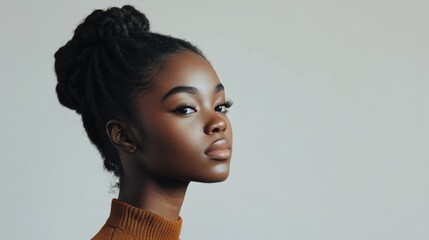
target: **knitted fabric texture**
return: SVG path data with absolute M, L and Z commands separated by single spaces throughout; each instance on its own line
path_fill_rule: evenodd
M 114 198 L 111 203 L 111 212 L 106 222 L 101 229 L 91 240 L 136 240 L 140 239 L 147 240 L 179 240 L 182 224 L 182 220 L 181 216 L 177 221 L 172 221 L 150 211 L 133 206 Z

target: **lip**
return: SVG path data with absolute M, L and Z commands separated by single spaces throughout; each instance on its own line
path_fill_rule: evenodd
M 231 154 L 231 146 L 227 139 L 223 138 L 221 139 L 219 139 L 214 142 L 206 149 L 205 154 L 210 157 L 214 159 L 221 160 L 225 160 L 230 158 Z

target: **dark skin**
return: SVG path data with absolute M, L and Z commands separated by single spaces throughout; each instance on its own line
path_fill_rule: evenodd
M 221 182 L 228 178 L 229 172 L 233 138 L 231 124 L 227 116 L 225 104 L 225 92 L 211 64 L 202 57 L 194 53 L 187 52 L 174 54 L 167 62 L 165 66 L 155 78 L 151 87 L 139 93 L 137 97 L 139 122 L 144 130 L 131 124 L 111 119 L 106 125 L 106 130 L 113 144 L 118 150 L 124 171 L 118 199 L 137 207 L 151 211 L 169 220 L 176 221 L 178 220 L 188 185 L 191 181 L 204 182 Z M 205 154 L 206 149 L 216 140 L 222 138 L 226 140 L 230 153 L 222 159 L 217 159 Z M 165 94 L 177 86 L 184 86 L 197 88 L 191 91 L 175 93 L 164 99 Z

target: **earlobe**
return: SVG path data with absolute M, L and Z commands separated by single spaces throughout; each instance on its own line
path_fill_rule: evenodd
M 111 142 L 118 150 L 131 153 L 135 152 L 137 148 L 136 144 L 133 139 L 130 135 L 129 129 L 127 124 L 117 120 L 111 120 L 107 121 L 105 128 L 108 136 Z

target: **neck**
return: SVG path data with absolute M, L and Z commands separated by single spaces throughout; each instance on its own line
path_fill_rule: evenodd
M 181 209 L 189 182 L 190 181 L 185 181 L 146 174 L 145 174 L 134 179 L 124 176 L 122 180 L 118 199 L 139 208 L 151 211 L 171 221 L 177 221 L 179 217 Z

